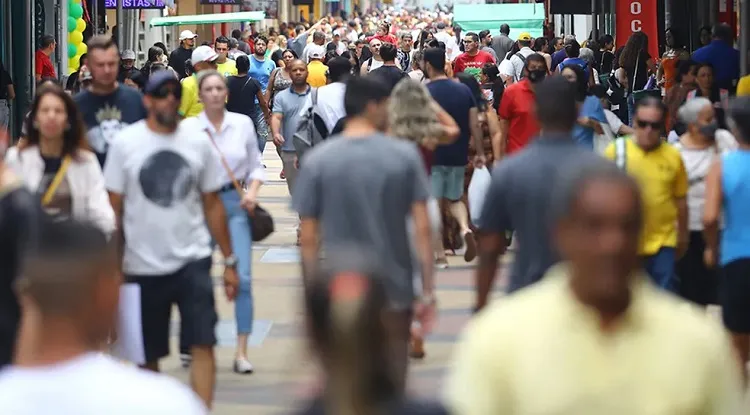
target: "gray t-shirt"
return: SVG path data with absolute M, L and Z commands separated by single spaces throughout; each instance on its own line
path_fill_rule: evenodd
M 166 275 L 174 272 L 188 263 L 211 255 L 210 240 L 203 211 L 202 194 L 217 191 L 223 185 L 220 166 L 206 134 L 190 130 L 186 124 L 181 124 L 174 133 L 166 135 L 157 133 L 148 128 L 145 121 L 140 121 L 120 131 L 111 144 L 104 170 L 105 182 L 108 190 L 123 195 L 123 229 L 126 242 L 123 261 L 123 272 L 130 275 Z
M 310 86 L 303 95 L 294 91 L 292 86 L 275 95 L 272 109 L 273 113 L 278 113 L 282 115 L 282 119 L 281 134 L 284 138 L 285 142 L 282 146 L 281 150 L 285 152 L 294 152 L 295 150 L 293 143 L 293 136 L 296 131 L 300 121 L 300 114 L 302 109 L 305 105 L 312 89 Z
M 303 218 L 314 218 L 320 221 L 323 249 L 329 249 L 344 246 L 366 250 L 380 259 L 388 279 L 383 282 L 393 308 L 402 309 L 410 307 L 414 299 L 413 268 L 405 220 L 415 202 L 425 202 L 429 196 L 428 180 L 418 149 L 413 143 L 391 138 L 381 134 L 363 138 L 333 137 L 310 150 L 299 173 L 293 196 L 293 207 Z
M 492 181 L 485 200 L 478 226 L 479 230 L 494 233 L 514 231 L 518 246 L 511 271 L 508 292 L 516 291 L 540 280 L 549 267 L 559 260 L 552 246 L 549 214 L 552 191 L 557 185 L 557 179 L 561 173 L 575 165 L 583 164 L 589 159 L 602 159 L 599 155 L 576 144 L 567 136 L 546 136 L 533 139 L 526 149 L 500 162 L 492 171 Z

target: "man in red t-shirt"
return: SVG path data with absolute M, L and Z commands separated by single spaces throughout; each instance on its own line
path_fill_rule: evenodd
M 485 64 L 490 63 L 494 64 L 495 60 L 490 53 L 480 50 L 479 36 L 473 32 L 468 32 L 463 39 L 464 48 L 465 52 L 458 56 L 453 63 L 453 68 L 454 74 L 465 72 L 474 76 L 479 82 L 482 68 Z
M 494 156 L 497 163 L 505 154 L 509 155 L 524 148 L 532 138 L 539 133 L 539 126 L 535 114 L 534 106 L 535 98 L 534 85 L 544 79 L 548 72 L 547 64 L 543 56 L 535 53 L 526 58 L 524 69 L 525 77 L 520 81 L 512 84 L 506 88 L 498 111 L 500 120 L 501 140 L 501 148 L 493 148 Z
M 44 35 L 41 40 L 41 47 L 36 51 L 35 58 L 35 78 L 37 82 L 50 78 L 55 79 L 57 78 L 55 68 L 50 58 L 56 47 L 56 41 L 54 37 L 50 35 Z

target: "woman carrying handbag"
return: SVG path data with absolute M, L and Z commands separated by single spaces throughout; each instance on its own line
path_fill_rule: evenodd
M 203 71 L 198 77 L 199 96 L 204 105 L 204 110 L 197 117 L 183 121 L 196 131 L 205 131 L 214 146 L 217 165 L 224 172 L 226 185 L 220 189 L 220 194 L 225 210 L 231 237 L 232 247 L 237 259 L 236 269 L 240 282 L 235 302 L 235 313 L 237 328 L 237 345 L 233 369 L 236 373 L 249 374 L 253 372 L 253 367 L 247 356 L 247 341 L 252 331 L 253 315 L 253 306 L 251 276 L 252 257 L 251 252 L 253 237 L 251 227 L 257 206 L 256 202 L 258 191 L 264 180 L 264 173 L 253 121 L 245 115 L 229 112 L 225 108 L 228 90 L 225 78 L 216 71 Z

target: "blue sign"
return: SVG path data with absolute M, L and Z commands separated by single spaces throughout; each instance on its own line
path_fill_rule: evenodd
M 123 9 L 162 9 L 166 7 L 164 0 L 109 0 L 105 0 L 105 8 L 112 9 L 117 9 L 117 2 L 120 1 L 122 4 Z

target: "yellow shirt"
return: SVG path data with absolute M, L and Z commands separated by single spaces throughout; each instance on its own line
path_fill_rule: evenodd
M 641 189 L 644 208 L 644 222 L 641 238 L 639 254 L 644 256 L 656 254 L 662 247 L 677 247 L 677 206 L 675 200 L 686 197 L 688 186 L 688 179 L 681 155 L 677 149 L 669 144 L 663 143 L 657 148 L 647 152 L 643 150 L 629 138 L 624 138 L 626 145 L 626 167 L 629 174 L 636 179 Z M 614 141 L 606 149 L 604 155 L 608 158 L 614 160 L 616 151 Z
M 308 72 L 307 83 L 311 86 L 315 88 L 325 86 L 327 83 L 327 79 L 326 74 L 329 68 L 320 61 L 314 60 L 316 61 L 311 61 L 308 65 Z
M 741 77 L 738 83 L 736 93 L 737 96 L 750 96 L 750 75 L 746 75 L 746 76 Z
M 223 63 L 217 65 L 217 71 L 226 77 L 239 75 L 237 70 L 235 60 L 228 59 Z
M 703 311 L 683 303 L 653 286 L 645 275 L 638 276 L 633 284 L 633 301 L 615 332 L 603 333 L 596 315 L 574 297 L 569 288 L 567 266 L 559 265 L 550 270 L 541 282 L 493 304 L 470 322 L 456 351 L 454 366 L 447 380 L 446 399 L 451 415 L 536 415 L 540 414 L 591 415 L 681 415 L 685 414 L 720 415 L 739 414 L 742 401 L 741 377 L 728 336 L 720 325 Z
M 197 77 L 193 75 L 185 78 L 181 81 L 182 85 L 182 96 L 179 108 L 179 114 L 186 118 L 197 116 L 199 114 L 203 111 L 203 105 L 199 98 L 198 91 Z

